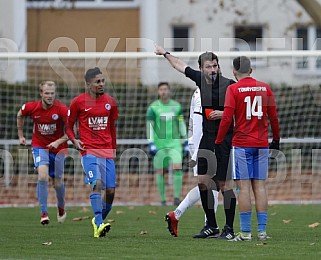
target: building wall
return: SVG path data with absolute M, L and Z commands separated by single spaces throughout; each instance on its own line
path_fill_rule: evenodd
M 110 38 L 120 38 L 115 48 L 108 51 L 126 51 L 126 38 L 139 38 L 139 9 L 85 9 L 28 9 L 27 17 L 28 39 L 28 43 L 27 47 L 29 52 L 40 51 L 51 51 L 58 46 L 64 46 L 69 48 L 69 51 L 104 51 Z M 96 44 L 85 44 L 85 38 L 96 38 Z M 70 39 L 59 39 L 59 37 L 66 37 Z M 62 48 L 61 51 L 67 51 L 67 48 Z
M 196 0 L 192 1 L 188 0 L 161 0 L 159 12 L 161 18 L 159 22 L 160 33 L 165 37 L 172 37 L 171 32 L 172 25 L 192 25 L 192 35 L 195 39 L 195 44 L 194 51 L 206 50 L 208 46 L 202 47 L 202 38 L 211 38 L 213 42 L 212 48 L 216 50 L 225 50 L 226 44 L 219 44 L 220 39 L 234 37 L 234 25 L 263 25 L 265 29 L 264 37 L 268 38 L 275 37 L 283 37 L 287 38 L 293 36 L 293 26 L 297 24 L 306 24 L 312 22 L 310 18 L 296 1 L 289 1 L 277 0 L 270 2 L 266 1 L 248 0 L 241 1 L 229 0 L 210 0 L 204 1 Z M 267 39 L 266 48 L 274 46 Z
M 246 0 L 242 1 L 230 0 L 140 0 L 135 7 L 121 8 L 72 8 L 65 9 L 45 8 L 33 8 L 29 6 L 27 13 L 27 51 L 94 51 L 137 51 L 137 42 L 131 46 L 126 46 L 126 38 L 146 38 L 149 46 L 155 41 L 165 46 L 169 51 L 172 47 L 172 26 L 190 25 L 190 46 L 189 51 L 228 51 L 234 48 L 234 27 L 238 25 L 260 25 L 263 29 L 262 50 L 287 50 L 296 49 L 296 25 L 313 25 L 313 21 L 299 4 L 295 0 L 287 1 L 282 0 L 266 1 Z M 294 68 L 295 60 L 291 58 L 279 62 L 274 59 L 265 59 L 255 67 L 253 75 L 270 82 L 288 82 L 298 84 L 306 83 L 305 72 L 300 73 Z M 147 84 L 154 84 L 161 80 L 183 83 L 192 86 L 191 82 L 182 75 L 178 75 L 175 71 L 168 67 L 166 61 L 153 61 L 141 67 L 145 69 L 140 77 Z M 231 59 L 221 59 L 220 61 L 223 73 L 232 78 L 231 67 Z M 309 81 L 318 82 L 321 74 L 309 73 Z M 186 61 L 192 66 L 198 68 L 194 58 Z M 111 38 L 116 38 L 116 43 L 106 47 Z M 3 38 L 6 27 L 0 26 L 0 33 Z M 146 48 L 141 46 L 143 51 L 153 51 L 153 46 Z M 0 9 L 8 11 L 9 17 L 15 17 L 9 9 Z
M 193 39 L 190 42 L 189 51 L 229 51 L 235 47 L 234 32 L 234 27 L 240 25 L 261 25 L 263 28 L 262 50 L 296 50 L 296 29 L 297 25 L 313 25 L 313 21 L 299 4 L 295 1 L 285 1 L 281 0 L 269 1 L 246 0 L 242 1 L 230 0 L 164 0 L 160 0 L 159 5 L 159 25 L 158 29 L 160 34 L 159 43 L 169 49 L 171 49 L 173 43 L 172 26 L 183 25 L 191 26 L 190 35 Z M 263 80 L 276 83 L 285 82 L 292 84 L 301 84 L 306 83 L 306 78 L 302 77 L 302 73 L 298 73 L 294 64 L 295 60 L 291 58 L 282 60 L 278 63 L 276 59 L 264 59 L 263 62 L 256 67 L 253 75 L 258 77 Z M 178 81 L 184 84 L 190 84 L 186 78 L 178 76 L 176 72 L 170 72 L 159 76 L 162 78 L 166 77 L 171 81 Z M 221 67 L 225 75 L 232 77 L 231 59 L 221 59 Z M 309 75 L 309 81 L 318 83 L 320 75 Z M 197 63 L 194 60 L 188 61 L 193 67 L 198 68 Z
M 25 2 L 20 0 L 14 0 L 8 1 L 4 0 L 0 0 L 0 15 L 1 19 L 0 26 L 0 52 L 26 52 L 26 9 Z M 11 83 L 18 82 L 22 82 L 26 80 L 26 68 L 25 61 L 16 61 L 0 60 L 0 79 Z

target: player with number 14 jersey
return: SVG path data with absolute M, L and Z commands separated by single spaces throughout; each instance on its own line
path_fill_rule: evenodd
M 276 106 L 273 94 L 268 84 L 257 80 L 251 77 L 247 77 L 229 86 L 226 93 L 224 117 L 221 123 L 217 139 L 217 143 L 221 143 L 225 134 L 229 128 L 233 116 L 235 113 L 235 124 L 232 145 L 239 147 L 268 147 L 268 119 L 270 119 L 271 127 L 274 140 L 280 140 Z

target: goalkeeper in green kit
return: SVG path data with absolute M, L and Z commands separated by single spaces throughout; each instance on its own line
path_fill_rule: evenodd
M 170 98 L 170 85 L 166 82 L 160 82 L 158 85 L 158 100 L 151 103 L 147 110 L 147 136 L 149 143 L 149 152 L 152 157 L 153 155 L 153 164 L 156 176 L 156 182 L 158 190 L 160 194 L 162 205 L 166 205 L 166 196 L 165 187 L 164 170 L 168 169 L 169 161 L 171 161 L 173 166 L 174 206 L 180 204 L 180 197 L 182 186 L 182 164 L 183 154 L 188 156 L 188 147 L 186 130 L 186 126 L 182 112 L 182 109 L 180 104 Z M 184 145 L 182 147 L 182 140 L 184 141 Z

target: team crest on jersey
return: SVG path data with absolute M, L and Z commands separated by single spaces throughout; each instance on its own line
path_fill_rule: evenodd
M 58 119 L 58 115 L 57 114 L 53 114 L 52 117 L 53 120 L 57 120 Z
M 105 106 L 106 110 L 110 110 L 111 109 L 111 105 L 109 104 L 105 104 Z

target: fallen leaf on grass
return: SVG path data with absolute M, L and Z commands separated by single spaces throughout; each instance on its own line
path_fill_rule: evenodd
M 140 217 L 137 217 L 136 221 L 140 221 Z
M 273 216 L 278 215 L 276 214 L 278 213 L 274 212 L 269 215 Z
M 88 208 L 84 207 L 79 211 L 81 213 L 85 213 L 90 211 Z
M 315 228 L 319 226 L 321 224 L 318 222 L 316 222 L 307 226 L 310 228 Z
M 50 242 L 43 242 L 42 245 L 47 245 L 48 246 L 52 245 L 52 242 L 48 241 Z
M 77 217 L 75 218 L 71 219 L 74 221 L 82 221 L 82 217 Z
M 144 235 L 148 233 L 145 229 L 144 231 L 142 231 L 141 230 L 140 235 Z
M 118 210 L 117 209 L 116 214 L 124 214 L 125 212 L 121 210 Z
M 129 205 L 128 209 L 132 210 L 136 208 L 134 206 L 130 206 Z
M 78 217 L 71 219 L 74 221 L 81 221 L 86 219 L 90 219 L 92 217 L 88 216 L 84 216 L 82 217 Z
M 286 220 L 283 220 L 283 222 L 284 224 L 288 224 L 292 222 L 292 220 L 290 219 Z
M 265 242 L 261 242 L 263 243 L 257 243 L 256 246 L 260 246 L 267 245 L 267 243 Z
M 308 245 L 312 246 L 316 244 L 315 243 L 311 243 Z
M 116 221 L 113 219 L 107 219 L 107 222 L 112 223 Z
M 151 210 L 147 213 L 154 215 L 156 215 L 156 211 Z

